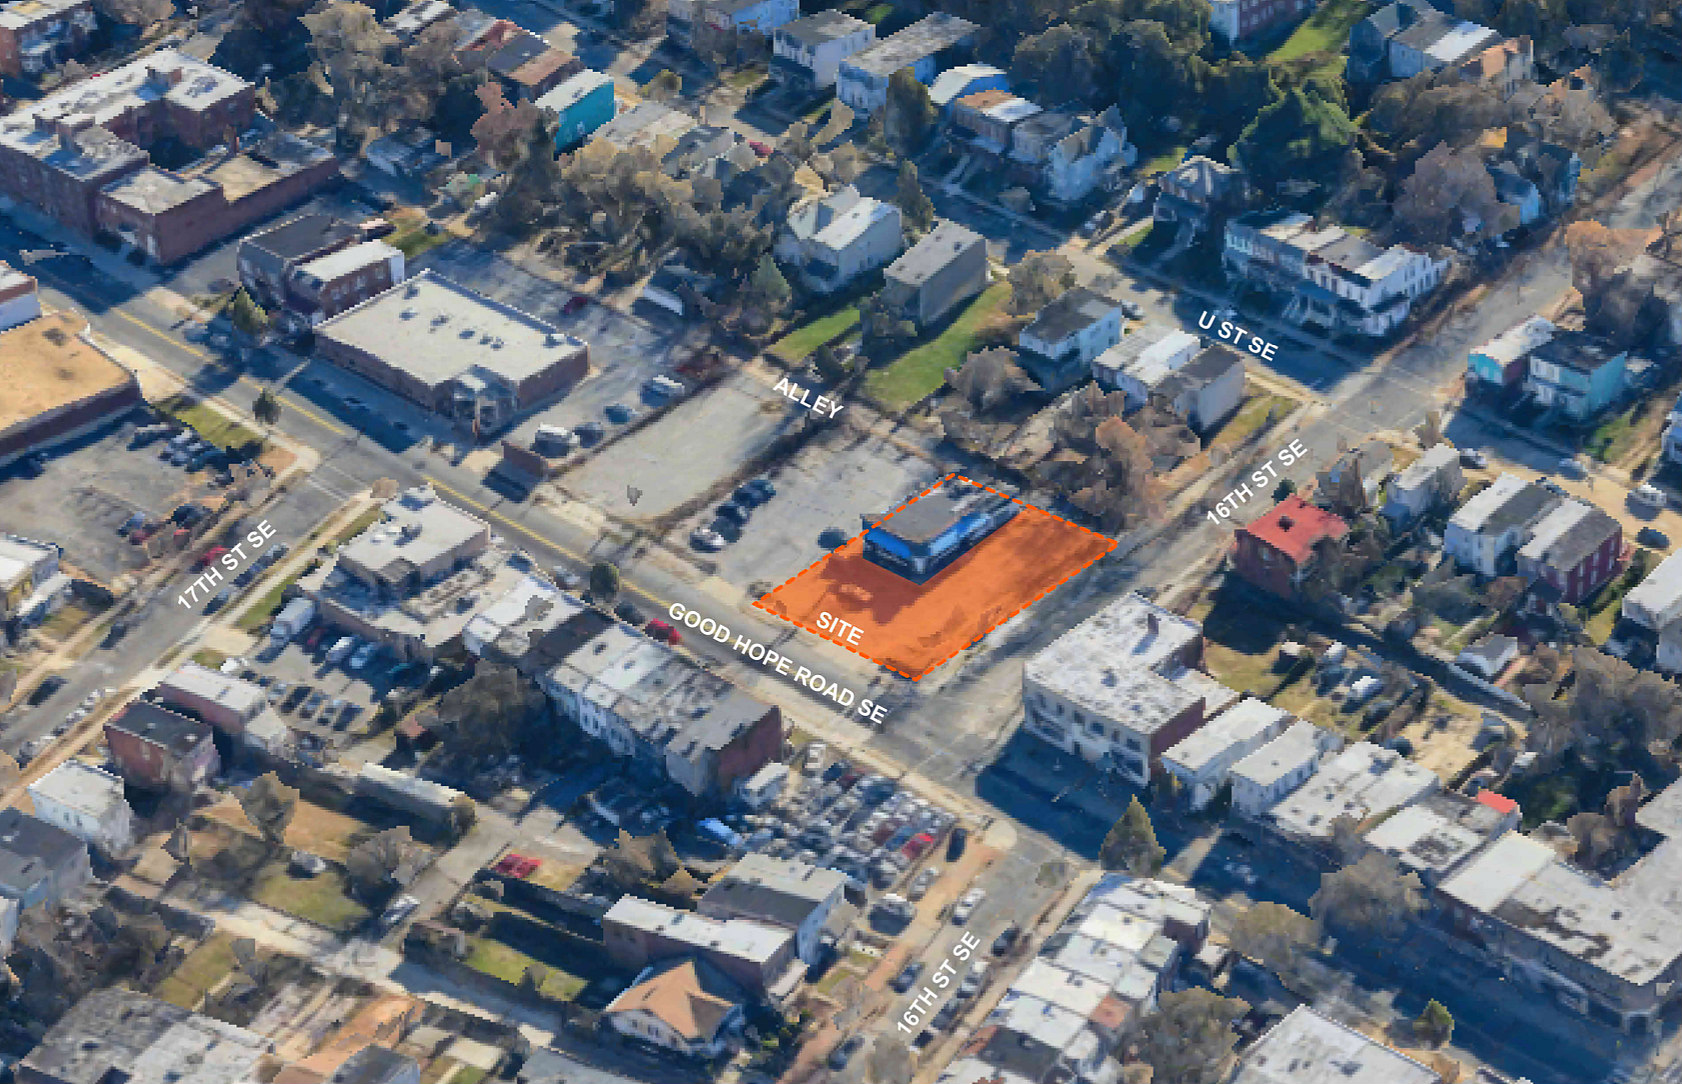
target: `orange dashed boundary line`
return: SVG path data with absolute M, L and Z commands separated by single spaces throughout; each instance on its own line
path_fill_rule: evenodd
M 988 634 L 1046 596 L 1114 550 L 1119 542 L 1091 529 L 955 472 L 943 476 L 896 508 L 784 581 L 755 601 L 753 605 L 780 619 L 817 636 L 895 674 L 915 682 L 947 663 L 958 654 L 977 643 Z M 917 674 L 909 674 L 848 644 L 842 642 L 790 616 L 778 612 L 765 604 L 775 593 L 804 576 L 821 568 L 835 553 L 861 538 L 868 532 L 953 479 L 958 480 L 1007 499 L 1021 507 L 1092 535 L 1107 544 L 1103 552 L 1073 569 L 1068 574 L 989 626 L 971 640 Z

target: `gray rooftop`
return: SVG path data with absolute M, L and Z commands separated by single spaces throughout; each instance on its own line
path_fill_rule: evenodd
M 1189 772 L 1196 773 L 1235 747 L 1251 741 L 1275 728 L 1282 728 L 1292 717 L 1284 710 L 1252 697 L 1246 697 L 1238 703 L 1217 715 L 1200 728 L 1163 753 L 1162 759 L 1180 766 Z
M 211 729 L 207 724 L 166 709 L 149 701 L 135 699 L 104 725 L 109 729 L 130 734 L 166 748 L 178 756 L 188 754 L 210 739 Z
M 853 67 L 870 74 L 884 77 L 909 66 L 926 57 L 969 40 L 979 29 L 975 23 L 938 11 L 923 18 L 844 61 L 842 67 Z
M 268 1038 L 127 989 L 105 988 L 86 994 L 50 1029 L 21 1065 L 25 1074 L 70 1084 L 98 1084 L 119 1079 L 129 1084 L 234 1084 L 253 1079 L 258 1060 L 270 1047 Z
M 1520 550 L 1520 557 L 1539 561 L 1561 570 L 1572 570 L 1621 530 L 1621 525 L 1604 511 L 1579 500 L 1567 499 L 1560 502 L 1536 523 L 1532 537 Z
M 824 10 L 793 21 L 777 29 L 776 36 L 789 38 L 808 48 L 815 48 L 830 41 L 839 39 L 869 28 L 871 24 L 837 10 Z
M 833 898 L 839 898 L 848 878 L 838 871 L 814 866 L 792 859 L 781 859 L 751 852 L 738 861 L 736 865 L 714 880 L 700 900 L 699 907 L 704 914 L 712 906 L 795 929 L 819 907 Z
M 614 923 L 652 933 L 690 945 L 699 950 L 750 961 L 763 965 L 776 957 L 793 936 L 786 930 L 745 919 L 716 920 L 630 895 L 620 898 L 602 919 L 604 925 Z
M 426 269 L 403 283 L 319 325 L 315 335 L 381 358 L 428 387 L 436 387 L 471 371 L 487 372 L 514 384 L 546 371 L 567 355 L 585 351 L 584 342 L 512 306 L 487 298 Z
M 383 507 L 384 517 L 341 546 L 338 552 L 339 559 L 392 582 L 400 581 L 411 569 L 426 566 L 446 554 L 456 552 L 490 529 L 486 523 L 439 499 L 429 487 L 416 487 L 387 502 Z
M 1059 343 L 1119 310 L 1116 303 L 1085 287 L 1077 286 L 1071 288 L 1039 311 L 1032 322 L 1023 329 L 1022 334 L 1049 343 Z
M 1505 830 L 1505 817 L 1494 808 L 1455 792 L 1445 792 L 1432 795 L 1415 804 L 1402 808 L 1366 833 L 1365 840 L 1371 846 L 1397 860 L 1404 868 L 1441 875 L 1451 871 Z
M 1537 520 L 1561 498 L 1538 482 L 1529 482 L 1515 475 L 1503 474 L 1487 488 L 1463 504 L 1452 516 L 1450 525 L 1473 533 L 1500 534 L 1513 527 L 1526 525 Z
M 893 262 L 885 272 L 887 278 L 906 287 L 919 288 L 938 272 L 946 267 L 963 252 L 978 244 L 985 247 L 985 240 L 972 230 L 948 220 L 940 220 L 933 229 Z
M 1270 786 L 1302 765 L 1317 760 L 1324 746 L 1324 732 L 1312 724 L 1299 720 L 1287 728 L 1285 732 L 1234 765 L 1230 775 L 1236 778 L 1242 778 L 1264 788 Z
M 1440 780 L 1429 770 L 1406 759 L 1396 751 L 1359 741 L 1320 765 L 1312 777 L 1274 807 L 1269 815 L 1280 830 L 1307 839 L 1330 839 L 1334 822 L 1346 818 L 1358 824 L 1395 811 L 1440 787 Z

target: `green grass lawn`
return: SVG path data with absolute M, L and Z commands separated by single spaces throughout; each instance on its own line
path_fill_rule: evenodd
M 858 307 L 850 305 L 835 312 L 812 320 L 784 336 L 771 346 L 770 352 L 791 363 L 798 362 L 822 345 L 831 342 L 856 327 L 861 322 Z
M 1277 408 L 1283 417 L 1296 405 L 1296 401 L 1287 397 L 1258 390 L 1253 392 L 1250 396 L 1213 436 L 1209 443 L 1227 448 L 1235 448 L 1260 428 L 1266 421 L 1270 413 Z
M 372 914 L 368 908 L 349 896 L 345 875 L 339 868 L 330 864 L 323 872 L 312 877 L 296 877 L 288 873 L 284 859 L 277 859 L 259 871 L 251 886 L 250 895 L 254 901 L 337 932 L 348 932 L 365 922 Z
M 768 74 L 765 70 L 757 68 L 739 69 L 731 73 L 726 78 L 726 82 L 733 87 L 744 90 L 753 88 L 766 79 Z
M 863 19 L 873 25 L 878 25 L 894 13 L 894 6 L 890 3 L 879 3 L 868 8 L 865 12 Z
M 471 949 L 465 961 L 467 966 L 515 984 L 520 982 L 528 967 L 541 968 L 545 975 L 541 988 L 542 993 L 557 1000 L 572 1001 L 588 984 L 587 980 L 543 963 L 503 942 L 489 937 L 469 938 Z
M 1181 163 L 1189 147 L 1189 144 L 1175 144 L 1137 165 L 1137 174 L 1142 177 L 1174 168 Z
M 263 440 L 259 433 L 204 404 L 180 395 L 173 395 L 154 404 L 160 412 L 195 430 L 201 438 L 224 449 L 239 448 Z
M 217 669 L 227 660 L 228 656 L 222 652 L 206 648 L 195 652 L 190 660 L 209 669 Z
M 377 505 L 362 513 L 338 532 L 335 536 L 335 543 L 341 545 L 358 535 L 380 520 L 383 514 L 383 506 Z
M 1628 453 L 1638 438 L 1636 423 L 1645 404 L 1638 404 L 1628 409 L 1607 417 L 1597 426 L 1584 443 L 1585 452 L 1601 462 L 1613 463 Z
M 245 611 L 236 623 L 238 628 L 247 632 L 254 632 L 269 621 L 281 608 L 284 602 L 283 595 L 286 589 L 296 582 L 297 576 L 291 576 L 283 579 L 271 588 Z
M 1350 29 L 1370 12 L 1376 5 L 1368 0 L 1326 0 L 1326 2 L 1296 29 L 1289 38 L 1265 57 L 1269 61 L 1284 62 L 1315 53 L 1337 53 L 1347 42 Z M 1325 66 L 1325 70 L 1341 73 L 1345 59 L 1339 56 Z
M 215 932 L 185 957 L 172 974 L 159 983 L 153 991 L 154 996 L 179 1007 L 191 1010 L 196 1009 L 204 994 L 233 969 L 235 960 L 231 949 L 232 935 L 222 932 Z
M 387 242 L 401 251 L 407 260 L 412 260 L 432 248 L 446 243 L 452 239 L 451 233 L 446 229 L 441 228 L 435 233 L 428 233 L 426 227 L 430 220 L 422 216 L 412 225 L 401 229 L 386 238 Z
M 95 616 L 95 612 L 81 601 L 71 601 L 63 606 L 43 622 L 41 626 L 42 630 L 55 639 L 61 641 L 71 636 Z
M 974 348 L 981 327 L 1003 306 L 1010 293 L 1009 283 L 999 282 L 988 288 L 978 297 L 934 339 L 914 348 L 886 367 L 872 372 L 865 379 L 865 391 L 887 410 L 902 410 L 914 405 L 935 392 L 945 383 L 945 369 L 958 367 Z

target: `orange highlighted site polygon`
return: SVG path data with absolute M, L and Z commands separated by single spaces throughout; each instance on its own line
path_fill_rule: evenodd
M 879 527 L 953 480 L 1008 499 L 1019 507 L 1015 515 L 925 582 L 918 584 L 864 557 L 866 529 L 755 602 L 756 606 L 913 681 L 920 679 L 1112 550 L 1116 541 L 957 474 L 949 474 L 877 522 Z M 860 629 L 856 643 L 818 627 L 821 613 Z

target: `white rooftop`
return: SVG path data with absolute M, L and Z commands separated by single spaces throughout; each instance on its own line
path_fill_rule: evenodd
M 1536 524 L 1530 539 L 1519 551 L 1519 556 L 1539 561 L 1546 560 L 1550 549 L 1571 530 L 1597 510 L 1584 502 L 1573 499 L 1565 499 L 1543 516 Z
M 1164 762 L 1175 764 L 1193 776 L 1219 759 L 1235 746 L 1241 745 L 1283 725 L 1292 716 L 1283 710 L 1252 697 L 1246 697 L 1211 720 L 1161 755 Z
M 57 554 L 57 548 L 51 545 L 11 535 L 0 535 L 0 590 L 7 589 L 19 582 L 37 566 Z
M 1320 765 L 1312 777 L 1275 806 L 1270 814 L 1277 828 L 1307 839 L 1330 839 L 1334 820 L 1349 818 L 1358 824 L 1398 809 L 1439 788 L 1440 781 L 1434 773 L 1391 750 L 1359 741 Z
M 119 777 L 79 760 L 69 759 L 26 788 L 32 799 L 38 802 L 45 799 L 70 809 L 85 813 L 97 820 L 102 820 L 107 812 L 126 803 L 123 782 Z
M 0 141 L 22 149 L 53 135 L 38 128 L 35 120 L 85 117 L 102 126 L 160 99 L 197 113 L 232 97 L 251 86 L 246 80 L 175 49 L 166 48 L 73 84 L 16 110 L 0 124 Z
M 603 918 L 603 923 L 615 923 L 651 932 L 692 945 L 697 949 L 763 964 L 775 958 L 792 936 L 787 930 L 744 919 L 713 920 L 689 911 L 680 911 L 652 901 L 628 895 L 620 898 Z
M 1540 316 L 1532 316 L 1524 321 L 1477 348 L 1474 353 L 1485 356 L 1503 366 L 1526 356 L 1538 347 L 1551 341 L 1557 328 L 1551 322 Z
M 262 687 L 234 676 L 210 669 L 195 662 L 188 662 L 160 682 L 158 688 L 168 698 L 169 691 L 178 690 L 185 695 L 225 705 L 242 716 L 253 715 L 267 706 L 267 693 Z
M 431 488 L 422 486 L 411 489 L 384 504 L 385 519 L 371 526 L 344 544 L 338 551 L 339 558 L 392 581 L 401 580 L 406 573 L 405 566 L 421 567 L 458 550 L 480 534 L 488 532 L 488 524 L 438 499 Z
M 472 371 L 487 373 L 516 385 L 551 368 L 558 360 L 585 349 L 583 341 L 509 305 L 490 299 L 427 270 L 319 325 L 316 335 L 380 358 L 431 389 Z
M 1440 1077 L 1434 1070 L 1350 1028 L 1337 1023 L 1304 1004 L 1267 1032 L 1245 1055 L 1231 1084 L 1440 1084 Z
M 1445 443 L 1435 445 L 1401 471 L 1389 485 L 1401 490 L 1412 491 L 1432 483 L 1438 473 L 1458 463 L 1460 454 L 1454 446 Z
M 353 245 L 302 264 L 298 269 L 299 274 L 313 277 L 322 282 L 330 282 L 342 276 L 395 258 L 401 264 L 403 256 L 401 251 L 382 240 L 372 240 Z
M 509 655 L 517 657 L 524 654 L 534 639 L 584 610 L 584 604 L 539 577 L 524 575 L 512 588 L 474 615 L 463 630 L 464 644 L 477 655 L 504 636 L 511 638 L 501 646 Z
M 1284 733 L 1234 765 L 1231 772 L 1233 778 L 1242 778 L 1264 789 L 1308 763 L 1312 763 L 1319 758 L 1324 742 L 1323 732 L 1313 724 L 1299 720 L 1291 725 Z
M 1667 557 L 1647 574 L 1645 578 L 1623 598 L 1622 611 L 1624 616 L 1644 623 L 1655 628 L 1674 614 L 1675 608 L 1682 603 L 1682 552 Z

